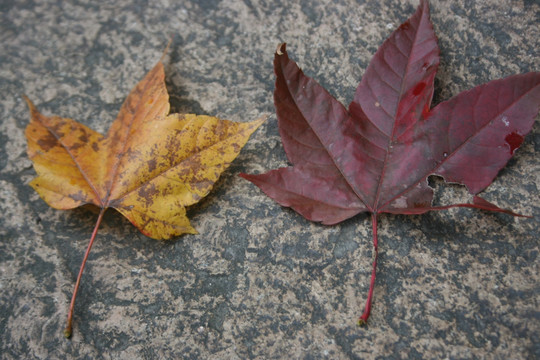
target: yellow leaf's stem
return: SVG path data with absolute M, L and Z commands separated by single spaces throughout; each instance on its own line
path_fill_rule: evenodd
M 376 275 L 377 262 L 378 254 L 378 248 L 377 225 L 377 214 L 372 212 L 372 230 L 373 238 L 374 256 L 374 260 L 372 266 L 372 271 L 369 291 L 368 293 L 368 297 L 366 302 L 364 311 L 361 317 L 359 318 L 358 323 L 359 326 L 365 325 L 367 322 L 370 314 L 374 287 Z
M 88 257 L 92 246 L 97 234 L 97 232 L 103 218 L 106 208 L 102 208 L 100 212 L 94 229 L 91 238 L 82 262 L 72 297 L 69 310 L 66 327 L 64 331 L 64 335 L 66 338 L 70 338 L 72 333 L 72 320 L 74 309 L 75 301 L 83 272 Z

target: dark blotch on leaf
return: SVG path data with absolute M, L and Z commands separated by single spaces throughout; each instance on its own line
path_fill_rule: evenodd
M 513 154 L 516 149 L 521 145 L 524 139 L 524 137 L 519 134 L 515 132 L 511 133 L 505 137 L 505 141 L 506 141 L 510 148 L 510 153 Z
M 58 142 L 56 138 L 53 134 L 49 133 L 44 137 L 40 138 L 37 142 L 37 143 L 44 151 L 48 151 L 53 148 L 58 144 Z
M 147 162 L 148 167 L 148 171 L 151 173 L 152 172 L 156 169 L 157 163 L 156 159 L 154 157 Z
M 423 91 L 426 86 L 426 83 L 424 82 L 419 82 L 421 83 L 417 84 L 413 90 L 413 95 L 416 96 L 420 95 Z

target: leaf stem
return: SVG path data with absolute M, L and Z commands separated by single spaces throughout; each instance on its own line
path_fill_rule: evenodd
M 75 301 L 80 283 L 81 279 L 85 266 L 88 257 L 92 246 L 97 234 L 97 232 L 103 218 L 106 209 L 105 207 L 101 209 L 89 243 L 82 262 L 77 279 L 72 297 L 69 310 L 66 327 L 64 331 L 64 335 L 66 338 L 70 338 L 72 334 L 72 320 L 74 309 Z
M 377 225 L 377 214 L 372 212 L 372 229 L 373 239 L 374 255 L 374 259 L 372 267 L 372 271 L 368 296 L 363 314 L 361 316 L 358 321 L 358 325 L 362 326 L 366 324 L 370 314 L 372 301 L 373 292 L 375 283 L 376 273 L 378 254 L 378 248 Z

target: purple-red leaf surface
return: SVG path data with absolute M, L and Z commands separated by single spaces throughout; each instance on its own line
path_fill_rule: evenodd
M 417 214 L 454 207 L 469 207 L 518 215 L 509 210 L 502 209 L 476 195 L 488 186 L 521 144 L 524 137 L 531 129 L 540 105 L 540 72 L 512 76 L 475 87 L 431 108 L 434 80 L 439 62 L 439 49 L 430 19 L 428 1 L 421 1 L 417 11 L 386 40 L 373 57 L 357 89 L 348 110 L 314 80 L 304 75 L 295 62 L 289 59 L 284 43 L 278 47 L 274 61 L 276 80 L 274 99 L 282 142 L 291 166 L 274 170 L 259 175 L 241 174 L 281 205 L 293 208 L 307 219 L 329 225 L 336 224 L 359 213 L 368 212 L 372 214 L 373 238 L 375 253 L 371 283 L 366 306 L 359 323 L 364 324 L 369 317 L 377 259 L 377 215 L 381 213 Z M 474 197 L 472 203 L 432 206 L 433 190 L 428 185 L 429 175 L 439 175 L 449 182 L 464 184 Z

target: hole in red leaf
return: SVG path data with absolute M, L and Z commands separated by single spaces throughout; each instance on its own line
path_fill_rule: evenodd
M 514 151 L 522 144 L 524 137 L 516 132 L 511 133 L 505 137 L 505 140 L 510 147 L 510 152 L 513 156 Z
M 420 94 L 425 88 L 426 87 L 426 83 L 425 82 L 421 82 L 417 84 L 413 90 L 413 95 L 416 96 Z

